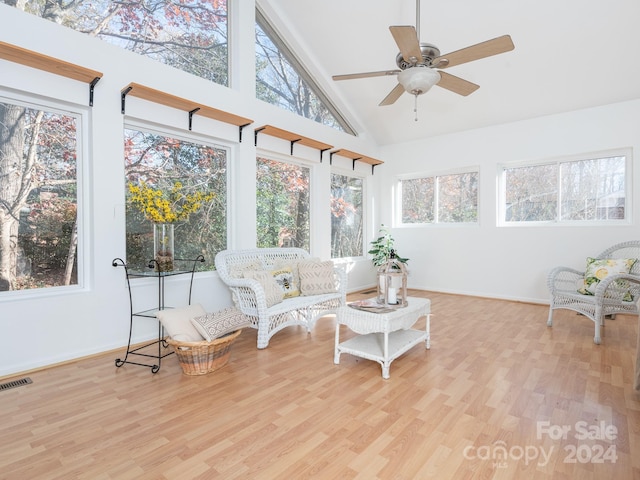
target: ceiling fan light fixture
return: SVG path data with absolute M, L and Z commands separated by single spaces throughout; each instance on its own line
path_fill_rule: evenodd
M 398 75 L 398 82 L 402 85 L 406 92 L 416 95 L 420 95 L 426 93 L 429 89 L 440 81 L 441 77 L 439 72 L 428 67 L 413 67 L 402 71 Z

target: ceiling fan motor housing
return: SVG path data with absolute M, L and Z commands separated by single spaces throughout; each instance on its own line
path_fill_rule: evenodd
M 420 65 L 431 66 L 434 59 L 440 56 L 440 50 L 435 46 L 431 44 L 427 43 L 420 43 L 420 48 L 422 56 L 422 61 L 420 61 L 415 64 L 407 61 L 403 57 L 402 53 L 398 53 L 396 59 L 396 63 L 398 67 L 402 70 L 412 67 L 416 65 Z

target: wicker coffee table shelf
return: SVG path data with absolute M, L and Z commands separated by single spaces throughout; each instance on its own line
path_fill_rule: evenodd
M 336 324 L 334 358 L 334 363 L 339 365 L 341 353 L 346 353 L 381 363 L 382 377 L 386 379 L 390 378 L 389 371 L 391 362 L 418 344 L 424 341 L 426 350 L 430 348 L 430 300 L 424 298 L 408 297 L 408 307 L 401 308 L 385 313 L 376 313 L 355 309 L 349 306 L 340 307 L 336 312 Z M 340 343 L 339 339 L 341 324 L 359 335 Z M 426 323 L 425 330 L 417 330 L 411 328 L 422 316 L 426 316 Z

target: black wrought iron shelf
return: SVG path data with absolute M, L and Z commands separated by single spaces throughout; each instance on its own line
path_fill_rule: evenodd
M 156 260 L 151 260 L 148 265 L 149 270 L 140 271 L 131 269 L 121 258 L 115 258 L 112 262 L 112 266 L 124 268 L 126 277 L 130 308 L 130 327 L 126 353 L 123 359 L 117 358 L 114 363 L 117 368 L 127 364 L 132 364 L 151 368 L 151 372 L 155 374 L 161 369 L 161 360 L 175 352 L 166 350 L 170 346 L 166 343 L 163 325 L 158 320 L 158 339 L 132 348 L 131 343 L 134 319 L 135 317 L 156 318 L 159 311 L 173 307 L 165 305 L 165 279 L 172 276 L 190 274 L 188 297 L 188 304 L 191 304 L 193 280 L 197 264 L 205 261 L 204 256 L 200 255 L 194 259 L 174 259 L 174 263 L 191 266 L 189 268 L 163 272 L 155 270 L 157 265 Z M 131 282 L 132 278 L 156 278 L 158 282 L 158 305 L 148 309 L 134 312 Z M 152 354 L 144 350 L 157 345 L 157 351 Z M 154 363 L 142 363 L 146 359 L 153 359 Z M 138 361 L 134 361 L 130 356 L 136 359 L 143 357 Z

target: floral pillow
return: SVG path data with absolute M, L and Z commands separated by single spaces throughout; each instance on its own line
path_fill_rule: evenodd
M 633 266 L 637 259 L 598 259 L 587 257 L 587 265 L 582 283 L 578 288 L 578 292 L 585 295 L 594 295 L 599 282 L 610 275 L 621 274 L 628 274 Z M 623 301 L 631 301 L 634 299 L 628 290 L 622 294 Z M 618 282 L 619 287 L 625 288 L 624 282 Z

